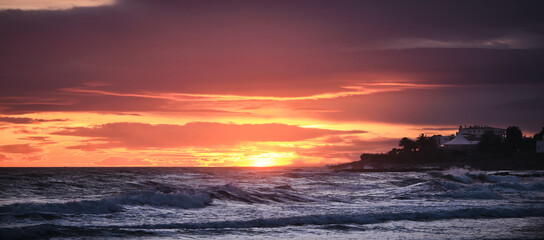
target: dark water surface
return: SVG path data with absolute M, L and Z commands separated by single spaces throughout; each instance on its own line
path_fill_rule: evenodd
M 535 239 L 544 238 L 544 179 L 539 172 L 513 172 L 509 175 L 501 176 L 488 172 L 454 169 L 438 172 L 378 173 L 357 173 L 335 172 L 319 168 L 47 168 L 0 168 L 0 239 L 117 239 L 239 238 L 352 239 Z

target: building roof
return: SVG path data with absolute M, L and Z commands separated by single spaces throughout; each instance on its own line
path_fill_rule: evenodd
M 457 134 L 457 136 L 453 139 L 452 140 L 445 143 L 443 144 L 446 145 L 473 145 L 478 144 L 479 141 L 470 141 L 465 138 L 462 134 Z
M 507 130 L 502 128 L 497 128 L 485 125 L 481 125 L 467 126 L 466 125 L 464 126 L 461 125 L 460 127 L 459 125 L 459 129 L 463 129 L 472 130 L 477 129 L 494 130 Z

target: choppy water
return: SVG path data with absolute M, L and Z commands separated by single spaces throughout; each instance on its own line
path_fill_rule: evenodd
M 440 172 L 380 173 L 358 173 L 332 172 L 326 169 L 258 168 L 51 168 L 23 169 L 2 168 L 0 172 L 0 239 L 83 238 L 87 239 L 138 238 L 145 239 L 162 238 L 266 238 L 329 239 L 333 238 L 374 239 L 440 239 L 444 238 L 459 239 L 535 239 L 544 238 L 544 177 L 538 172 L 513 172 L 505 177 L 490 173 L 456 169 Z

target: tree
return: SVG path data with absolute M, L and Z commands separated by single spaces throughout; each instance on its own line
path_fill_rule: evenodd
M 388 155 L 394 157 L 394 156 L 398 156 L 400 152 L 399 149 L 395 148 L 393 148 L 388 152 L 387 153 Z
M 522 131 L 516 126 L 511 126 L 507 128 L 506 133 L 505 146 L 507 151 L 511 151 L 515 152 L 519 151 L 523 138 Z
M 501 137 L 495 134 L 491 131 L 487 132 L 486 132 L 482 135 L 481 140 L 478 144 L 478 150 L 485 153 L 491 153 L 496 152 L 500 149 L 502 140 Z
M 405 137 L 401 139 L 399 143 L 399 147 L 402 147 L 402 151 L 405 152 L 414 152 L 416 151 L 418 147 L 415 141 L 414 141 L 409 138 Z
M 519 148 L 521 152 L 535 152 L 536 150 L 536 142 L 535 138 L 530 137 L 526 137 L 524 136 L 520 145 L 520 148 Z
M 544 134 L 544 127 L 542 127 L 542 130 L 538 133 L 535 134 L 533 138 L 533 139 L 538 141 L 539 140 L 543 140 Z
M 418 146 L 420 152 L 428 153 L 433 151 L 437 149 L 438 147 L 435 141 L 430 137 L 428 137 L 423 134 L 422 134 L 417 138 L 416 143 L 417 147 Z

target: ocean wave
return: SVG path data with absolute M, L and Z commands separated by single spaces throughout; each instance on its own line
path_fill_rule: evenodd
M 279 175 L 281 176 L 289 178 L 311 178 L 328 176 L 337 175 L 348 175 L 353 173 L 345 172 L 336 172 L 327 170 L 319 169 L 308 170 L 298 169 L 293 169 L 289 172 L 286 172 Z
M 99 200 L 92 200 L 72 201 L 60 203 L 18 203 L 2 206 L 0 206 L 0 214 L 3 215 L 11 214 L 23 217 L 26 216 L 37 215 L 41 214 L 46 215 L 53 213 L 58 213 L 62 214 L 69 213 L 94 214 L 99 214 L 117 212 L 122 210 L 122 207 L 113 199 L 101 199 Z
M 172 186 L 164 185 L 157 186 L 152 190 L 133 192 L 116 196 L 93 200 L 84 200 L 55 203 L 17 203 L 8 205 L 0 206 L 0 215 L 4 215 L 8 214 L 21 216 L 38 214 L 48 215 L 52 213 L 61 214 L 103 214 L 119 212 L 125 210 L 124 206 L 136 205 L 140 206 L 167 207 L 186 209 L 198 208 L 202 208 L 212 204 L 213 199 L 229 201 L 237 201 L 250 204 L 259 203 L 282 202 L 305 202 L 312 201 L 311 199 L 297 195 L 293 188 L 287 185 L 282 185 L 275 188 L 261 188 L 257 190 L 244 190 L 231 184 L 227 184 L 203 189 L 177 188 Z
M 180 223 L 132 226 L 124 226 L 121 228 L 144 229 L 209 229 L 238 228 L 261 228 L 309 225 L 350 224 L 371 224 L 389 221 L 400 221 L 404 220 L 419 221 L 445 220 L 450 219 L 465 218 L 469 219 L 490 218 L 536 217 L 544 217 L 544 209 L 540 208 L 460 208 L 462 209 L 425 211 L 413 211 L 386 213 L 342 214 L 318 215 L 310 215 L 276 218 L 267 218 L 238 221 L 226 221 L 195 223 Z
M 464 199 L 505 199 L 514 196 L 517 198 L 531 198 L 535 195 L 531 192 L 537 193 L 544 192 L 544 181 L 523 181 L 515 176 L 501 176 L 491 175 L 484 172 L 456 168 L 440 172 L 432 172 L 429 174 L 435 178 L 423 182 L 401 187 L 406 191 L 399 198 L 403 199 L 418 198 L 422 197 L 427 198 Z
M 292 178 L 301 178 L 306 177 L 302 174 L 297 172 L 289 172 L 287 173 L 283 173 L 282 175 L 283 177 Z
M 124 205 L 146 205 L 158 207 L 173 207 L 186 209 L 195 208 L 200 208 L 210 204 L 212 200 L 208 194 L 202 193 L 188 193 L 176 191 L 176 192 L 165 193 L 160 191 L 144 191 L 126 194 L 114 197 L 110 197 L 94 200 L 87 200 L 73 201 L 58 203 L 18 203 L 2 206 L 0 206 L 0 215 L 10 214 L 24 216 L 24 215 L 57 213 L 58 214 L 103 214 L 124 211 Z
M 431 176 L 441 178 L 446 180 L 465 184 L 482 183 L 488 183 L 511 182 L 518 182 L 519 178 L 513 175 L 491 175 L 481 171 L 474 170 L 463 168 L 452 168 L 447 170 L 439 172 L 431 172 L 430 174 Z
M 248 220 L 204 222 L 133 225 L 105 226 L 84 226 L 78 227 L 46 224 L 23 227 L 0 228 L 0 237 L 7 239 L 27 239 L 57 236 L 95 236 L 106 235 L 110 236 L 116 232 L 123 231 L 124 236 L 138 234 L 149 234 L 156 230 L 165 230 L 169 229 L 184 230 L 225 230 L 259 228 L 273 228 L 293 226 L 316 225 L 334 226 L 342 224 L 373 224 L 394 221 L 427 221 L 459 219 L 511 218 L 528 217 L 544 217 L 544 209 L 528 207 L 506 208 L 494 207 L 480 208 L 464 208 L 444 210 L 445 209 L 417 211 L 378 212 L 372 213 L 348 214 L 309 215 L 274 218 L 261 218 Z
M 256 203 L 285 202 L 310 202 L 314 200 L 306 197 L 299 196 L 290 185 L 281 185 L 276 187 L 270 188 L 260 188 L 256 190 L 245 190 L 238 187 L 232 184 L 227 184 L 221 186 L 213 187 L 209 189 L 210 195 L 213 199 L 238 201 L 247 203 L 251 204 Z
M 396 197 L 399 199 L 429 198 L 464 199 L 501 199 L 505 198 L 501 194 L 485 185 L 474 185 L 462 186 L 462 185 L 450 182 L 441 182 L 432 180 L 427 182 L 417 184 L 409 186 L 409 193 L 404 193 Z
M 510 190 L 525 191 L 544 192 L 544 182 L 521 183 L 513 182 L 515 183 L 504 182 L 500 182 L 502 183 L 497 183 L 489 186 L 491 187 L 489 188 L 498 189 Z
M 472 189 L 466 189 L 454 191 L 451 191 L 444 193 L 436 195 L 436 196 L 449 198 L 456 199 L 503 199 L 504 197 L 500 194 L 488 188 L 474 188 Z
M 49 239 L 57 237 L 64 238 L 75 238 L 79 239 L 84 238 L 84 239 L 91 238 L 104 238 L 109 239 L 115 237 L 126 238 L 129 236 L 132 238 L 144 238 L 154 234 L 153 232 L 140 230 L 127 230 L 115 228 L 105 228 L 93 226 L 86 227 L 74 226 L 68 226 L 52 224 L 39 224 L 39 225 L 5 228 L 0 228 L 0 239 L 22 240 L 41 239 Z

